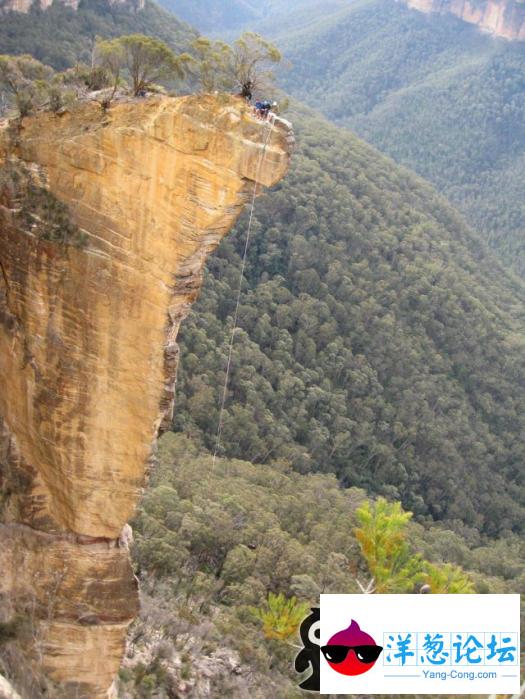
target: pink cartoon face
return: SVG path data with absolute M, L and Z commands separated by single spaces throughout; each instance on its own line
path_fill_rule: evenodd
M 341 674 L 352 676 L 363 674 L 372 668 L 382 652 L 383 648 L 377 645 L 372 637 L 361 630 L 356 621 L 352 620 L 350 626 L 332 636 L 326 645 L 321 647 L 321 651 L 331 668 Z

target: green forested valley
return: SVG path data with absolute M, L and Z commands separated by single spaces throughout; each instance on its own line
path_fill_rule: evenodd
M 249 22 L 259 31 L 275 39 L 286 55 L 289 68 L 281 72 L 280 80 L 287 91 L 327 115 L 331 120 L 355 130 L 359 135 L 436 185 L 484 236 L 506 264 L 522 275 L 525 271 L 525 137 L 525 43 L 511 42 L 481 33 L 478 28 L 449 15 L 425 15 L 393 0 L 360 0 L 349 3 L 334 0 L 318 3 L 304 0 L 291 3 L 262 3 L 258 13 L 252 10 Z M 184 9 L 184 17 L 202 29 L 231 37 L 235 28 L 244 27 L 248 18 L 228 4 L 212 24 L 204 17 L 207 4 L 201 0 Z M 177 0 L 162 2 L 176 12 Z
M 520 273 L 525 272 L 525 44 L 483 35 L 478 29 L 451 16 L 424 15 L 390 0 L 364 0 L 349 5 L 345 10 L 333 14 L 321 12 L 315 21 L 306 21 L 304 14 L 291 15 L 288 22 L 263 25 L 279 42 L 293 66 L 282 75 L 284 84 L 290 92 L 341 124 L 349 127 L 401 163 L 407 165 L 432 182 L 462 211 L 507 263 Z
M 519 274 L 524 274 L 525 202 L 525 48 L 523 42 L 512 43 L 481 34 L 478 29 L 450 16 L 426 16 L 391 0 L 362 0 L 348 4 L 335 0 L 319 5 L 306 0 L 285 4 L 281 2 L 222 4 L 167 2 L 163 5 L 205 30 L 232 37 L 236 28 L 253 25 L 277 40 L 289 63 L 279 78 L 285 89 L 338 123 L 352 129 L 400 163 L 409 166 L 438 187 L 484 237 L 504 262 Z M 109 6 L 102 0 L 82 0 L 78 13 L 57 3 L 45 12 L 34 9 L 27 15 L 10 13 L 1 19 L 0 46 L 4 53 L 29 53 L 60 70 L 80 59 L 89 62 L 95 35 L 110 36 L 137 31 L 157 36 L 179 49 L 185 48 L 195 31 L 148 0 L 144 11 L 132 12 L 127 7 Z
M 478 29 L 451 16 L 427 16 L 390 0 L 363 0 L 346 4 L 338 0 L 317 4 L 303 0 L 285 8 L 277 2 L 269 17 L 263 13 L 251 19 L 257 29 L 274 38 L 283 49 L 289 61 L 289 69 L 282 72 L 281 79 L 287 90 L 340 124 L 350 127 L 365 139 L 431 181 L 456 205 L 462 210 L 507 264 L 520 274 L 524 272 L 525 193 L 524 138 L 524 83 L 525 49 L 522 42 L 511 43 L 482 34 Z M 231 11 L 225 21 L 216 23 L 215 31 L 231 37 L 231 27 L 243 23 Z M 187 17 L 201 28 L 200 3 L 195 3 Z
M 522 497 L 523 361 L 523 285 L 507 275 L 482 242 L 430 187 L 348 133 L 312 116 L 293 113 L 298 143 L 290 175 L 274 191 L 257 201 L 255 231 L 249 250 L 246 285 L 242 297 L 223 435 L 225 455 L 261 463 L 284 458 L 300 472 L 336 472 L 343 483 L 399 499 L 418 515 L 448 520 L 460 530 L 465 526 L 494 535 L 519 529 L 523 523 Z M 175 428 L 213 448 L 232 314 L 246 225 L 245 218 L 210 260 L 202 294 L 182 328 Z

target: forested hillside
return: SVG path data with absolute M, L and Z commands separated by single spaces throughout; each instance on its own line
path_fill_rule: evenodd
M 310 13 L 317 19 L 326 12 L 330 12 L 335 8 L 342 8 L 349 4 L 344 0 L 323 0 L 322 7 L 318 0 L 229 0 L 225 2 L 221 0 L 163 0 L 160 4 L 182 19 L 190 23 L 203 32 L 223 35 L 231 31 L 238 31 L 245 28 L 253 28 L 268 20 L 272 26 L 277 19 L 286 18 L 291 13 L 299 12 L 301 17 Z M 294 21 L 298 18 L 294 15 Z
M 417 514 L 449 521 L 460 530 L 464 524 L 493 535 L 521 528 L 524 510 L 520 507 L 523 451 L 519 433 L 523 426 L 523 286 L 509 278 L 475 234 L 431 188 L 343 130 L 314 117 L 294 114 L 298 145 L 289 177 L 273 192 L 257 201 L 254 238 L 250 246 L 247 273 L 234 352 L 223 437 L 225 454 L 259 463 L 286 458 L 299 472 L 334 471 L 346 485 L 354 485 L 398 499 Z M 175 427 L 213 448 L 226 361 L 227 344 L 246 225 L 245 218 L 211 260 L 202 295 L 181 329 L 181 357 Z
M 110 5 L 104 0 L 81 0 L 78 11 L 56 2 L 46 11 L 34 8 L 27 14 L 11 12 L 1 17 L 0 26 L 0 54 L 29 54 L 58 70 L 70 67 L 79 61 L 90 64 L 96 36 L 110 38 L 126 34 L 139 33 L 157 37 L 179 51 L 185 49 L 198 33 L 152 1 L 146 0 L 144 10 L 135 12 L 127 6 Z
M 465 213 L 477 230 L 481 231 L 505 261 L 522 274 L 525 269 L 525 43 L 498 40 L 481 33 L 476 28 L 450 16 L 423 15 L 391 0 L 362 0 L 350 5 L 344 12 L 306 20 L 303 13 L 291 14 L 288 21 L 262 24 L 262 29 L 275 37 L 294 65 L 282 75 L 285 87 L 293 94 L 321 111 L 338 123 L 352 128 L 361 136 L 432 182 Z
M 334 476 L 323 474 L 300 475 L 281 462 L 270 466 L 238 460 L 219 460 L 213 467 L 211 456 L 180 435 L 166 434 L 160 442 L 159 462 L 153 471 L 149 488 L 133 524 L 136 541 L 133 552 L 142 591 L 142 614 L 131 630 L 127 653 L 121 673 L 121 696 L 196 696 L 291 699 L 302 696 L 292 664 L 297 651 L 297 625 L 322 593 L 359 593 L 358 580 L 366 584 L 372 575 L 359 544 L 356 529 L 364 524 L 360 516 L 367 495 L 356 489 L 340 490 Z M 383 561 L 390 574 L 377 580 L 380 591 L 411 592 L 428 580 L 436 592 L 519 592 L 524 585 L 523 547 L 518 536 L 479 547 L 441 526 L 423 527 L 411 521 L 395 505 L 371 504 L 375 520 L 363 533 L 376 539 L 376 551 L 393 542 L 388 527 L 396 520 L 396 541 Z
M 338 123 L 356 131 L 359 135 L 436 185 L 468 218 L 472 225 L 482 233 L 506 264 L 522 275 L 525 271 L 525 43 L 495 39 L 454 17 L 422 14 L 392 0 L 360 0 L 351 3 L 335 0 L 321 4 L 305 0 L 284 4 L 276 0 L 242 15 L 230 4 L 221 7 L 222 17 L 205 13 L 203 1 L 183 7 L 184 17 L 200 28 L 231 38 L 233 29 L 248 25 L 276 40 L 292 64 L 281 76 L 284 88 Z M 177 11 L 183 0 L 163 0 L 164 5 Z

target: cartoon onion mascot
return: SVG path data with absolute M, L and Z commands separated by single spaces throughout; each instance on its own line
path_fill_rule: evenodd
M 338 632 L 331 637 L 327 645 L 321 647 L 321 651 L 332 669 L 343 675 L 352 676 L 363 674 L 372 668 L 382 652 L 383 648 L 377 645 L 370 635 L 361 630 L 357 622 L 352 620 L 350 626 L 343 630 Z

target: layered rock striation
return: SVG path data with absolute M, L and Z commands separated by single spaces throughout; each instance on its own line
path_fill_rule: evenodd
M 0 0 L 0 14 L 10 12 L 28 13 L 33 5 L 35 0 Z M 143 9 L 145 5 L 145 0 L 109 0 L 109 5 L 127 5 L 131 11 L 136 11 Z M 62 0 L 64 5 L 77 10 L 81 0 Z M 37 4 L 44 10 L 51 6 L 54 0 L 37 0 Z
M 525 40 L 525 2 L 521 0 L 405 0 L 406 4 L 410 7 L 426 13 L 452 14 L 469 23 L 474 24 L 482 30 L 491 34 L 511 40 Z
M 59 683 L 61 696 L 106 697 L 122 656 L 126 629 L 138 609 L 138 594 L 122 532 L 138 501 L 156 435 L 171 418 L 178 353 L 176 339 L 179 326 L 199 292 L 205 259 L 231 228 L 257 183 L 269 187 L 283 177 L 288 167 L 293 137 L 288 123 L 278 119 L 273 128 L 255 119 L 240 99 L 226 97 L 192 96 L 178 99 L 162 97 L 118 103 L 104 114 L 97 103 L 86 103 L 60 116 L 45 113 L 23 120 L 20 130 L 5 127 L 0 132 L 0 458 L 2 538 L 1 621 L 19 618 L 30 624 L 30 633 L 6 658 L 13 664 L 19 652 L 27 667 Z M 71 217 L 71 225 L 64 225 L 64 210 Z

